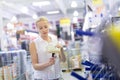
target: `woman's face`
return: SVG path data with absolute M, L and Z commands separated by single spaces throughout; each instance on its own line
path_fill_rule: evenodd
M 37 23 L 37 27 L 41 35 L 44 36 L 48 35 L 49 29 L 49 23 L 46 21 L 41 21 Z

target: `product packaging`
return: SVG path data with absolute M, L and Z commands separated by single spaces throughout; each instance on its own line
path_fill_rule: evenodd
M 8 66 L 4 66 L 3 68 L 4 76 L 4 80 L 9 80 L 8 75 L 9 75 L 8 72 Z
M 3 80 L 3 70 L 1 66 L 0 71 L 0 80 Z

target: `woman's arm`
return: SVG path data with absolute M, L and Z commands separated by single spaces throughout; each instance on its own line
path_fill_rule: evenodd
M 60 57 L 61 61 L 64 62 L 66 61 L 66 58 L 64 53 L 63 48 L 61 48 Z
M 54 58 L 51 58 L 48 62 L 41 64 L 38 63 L 38 57 L 36 47 L 34 42 L 32 42 L 31 44 L 30 42 L 29 48 L 32 62 L 32 64 L 35 70 L 42 70 L 48 67 L 49 66 L 53 65 L 55 62 Z
M 59 55 L 62 62 L 65 62 L 66 60 L 65 53 L 64 55 L 63 47 L 59 44 L 57 44 L 56 47 L 59 48 L 60 48 L 60 54 Z

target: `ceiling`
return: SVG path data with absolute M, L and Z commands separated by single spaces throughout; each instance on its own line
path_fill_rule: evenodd
M 85 7 L 84 0 L 0 0 L 0 10 L 2 17 L 6 19 L 10 19 L 14 16 L 16 16 L 18 18 L 25 18 L 27 17 L 32 18 L 34 14 L 34 18 L 37 14 L 37 16 L 54 16 L 51 14 L 47 14 L 48 11 L 59 11 L 59 13 L 53 15 L 56 16 L 60 15 L 63 16 L 69 16 L 67 17 L 72 16 L 68 14 L 73 14 L 73 13 L 76 9 L 80 15 L 83 15 L 84 11 L 84 5 Z M 71 5 L 72 1 L 76 1 L 77 5 L 77 7 L 72 8 Z M 36 3 L 42 2 L 45 1 L 46 1 L 45 3 L 47 4 L 41 3 L 43 4 L 39 4 L 39 6 L 35 6 L 35 3 L 33 6 L 33 2 L 38 2 Z

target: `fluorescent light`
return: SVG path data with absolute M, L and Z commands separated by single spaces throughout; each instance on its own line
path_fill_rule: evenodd
M 76 8 L 77 6 L 77 5 L 76 1 L 72 1 L 71 6 L 72 8 Z
M 37 19 L 39 17 L 35 14 L 31 17 L 33 17 L 33 19 Z
M 50 5 L 50 1 L 43 1 L 41 2 L 33 2 L 32 5 L 35 6 L 43 6 Z
M 59 11 L 51 11 L 47 12 L 47 14 L 57 14 L 61 12 Z
M 26 8 L 25 6 L 21 8 L 22 13 L 28 13 L 28 11 L 29 11 L 27 7 Z
M 78 11 L 74 11 L 73 15 L 75 16 L 75 17 L 79 15 Z

